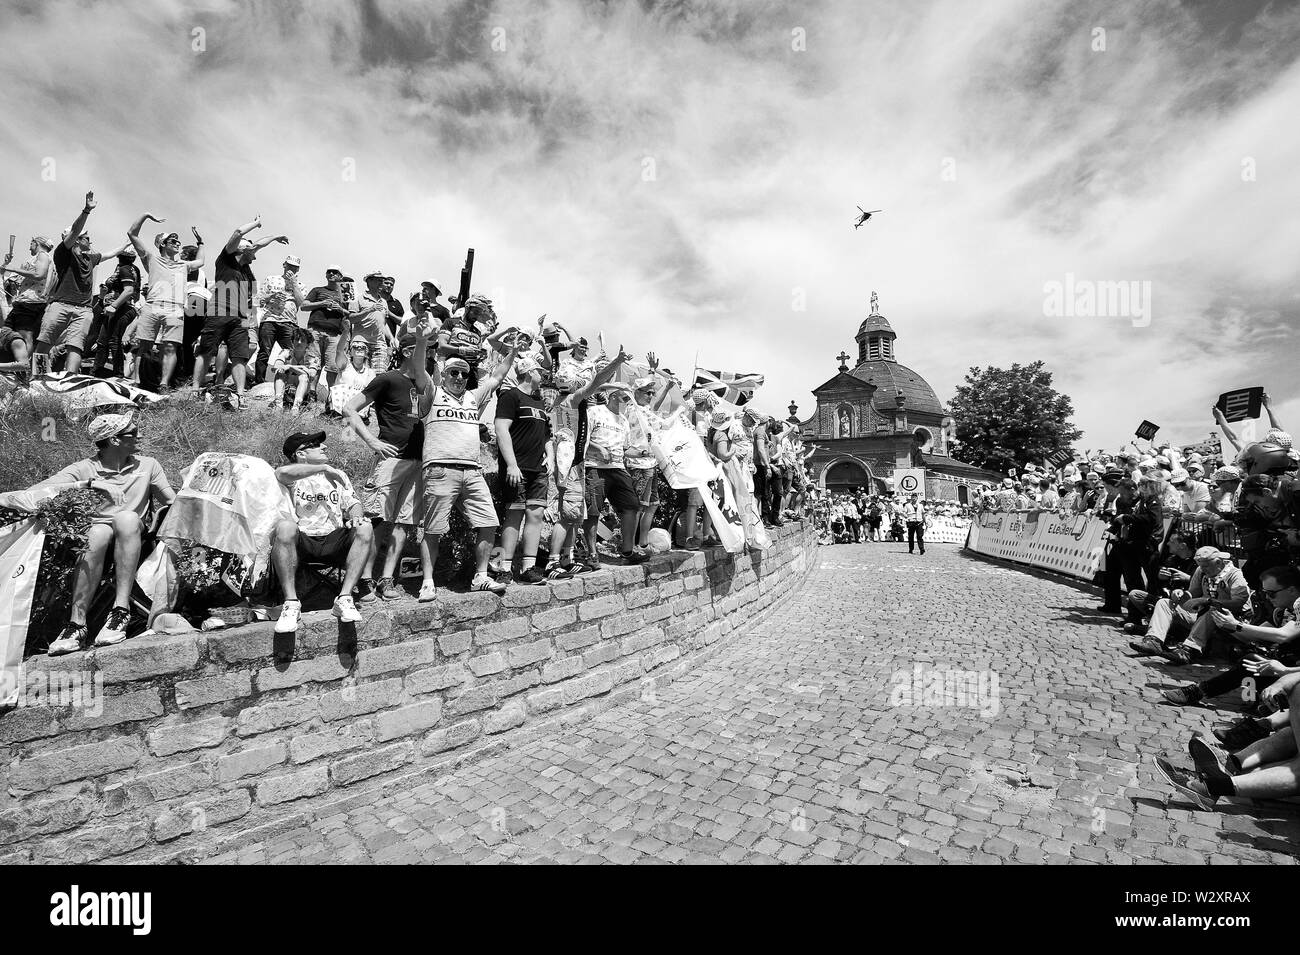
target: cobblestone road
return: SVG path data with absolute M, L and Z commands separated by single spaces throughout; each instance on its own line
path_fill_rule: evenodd
M 798 595 L 704 663 L 642 700 L 344 814 L 339 814 L 213 860 L 231 862 L 871 862 L 1295 863 L 1300 839 L 1300 806 L 1236 801 L 1213 813 L 1196 811 L 1156 777 L 1149 756 L 1170 753 L 1186 764 L 1186 740 L 1214 720 L 1214 710 L 1157 705 L 1158 688 L 1174 685 L 1190 673 L 1132 657 L 1111 619 L 1091 614 L 1099 599 L 1090 589 L 962 556 L 954 545 L 933 546 L 923 558 L 896 544 L 821 547 L 818 567 Z M 935 672 L 949 671 L 944 693 L 936 695 Z

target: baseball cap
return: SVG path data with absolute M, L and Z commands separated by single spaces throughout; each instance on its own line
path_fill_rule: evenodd
M 292 461 L 298 450 L 304 447 L 324 443 L 327 436 L 325 430 L 312 433 L 298 432 L 289 435 L 285 440 L 282 451 L 287 459 Z
M 405 333 L 399 337 L 398 342 L 399 348 L 413 347 L 418 343 L 418 339 L 416 335 L 411 333 Z
M 1232 555 L 1226 552 L 1220 551 L 1217 547 L 1208 545 L 1198 548 L 1193 555 L 1195 560 L 1219 559 L 1232 560 Z
M 455 367 L 464 370 L 468 372 L 470 369 L 469 363 L 463 359 L 458 357 L 452 357 L 447 359 L 444 364 L 444 368 L 448 368 Z
M 47 250 L 52 249 L 53 245 L 49 239 L 42 235 L 38 235 L 31 238 L 35 243 Z
M 436 292 L 440 294 L 442 293 L 440 282 L 429 279 L 431 280 L 425 280 L 421 282 L 421 286 L 429 286 Z
M 530 356 L 525 355 L 517 357 L 514 363 L 514 369 L 517 375 L 527 375 L 538 370 L 540 366 L 536 360 Z
M 575 348 L 580 347 L 584 349 L 588 349 L 589 347 L 586 337 L 579 337 L 573 344 Z
M 335 264 L 331 264 L 326 266 L 324 271 L 327 274 L 331 272 L 335 272 L 343 276 L 343 271 L 341 267 Z
M 286 256 L 282 264 L 288 266 L 301 267 L 301 260 L 299 256 L 290 254 Z
M 378 278 L 383 279 L 384 277 L 382 270 L 374 269 L 363 274 L 363 281 L 372 278 Z
M 1169 479 L 1172 483 L 1176 484 L 1184 482 L 1188 480 L 1190 476 L 1188 470 L 1181 468 L 1177 468 L 1171 472 Z
M 650 376 L 643 376 L 635 379 L 633 383 L 634 390 L 638 391 L 652 389 L 656 387 L 656 381 L 654 377 Z
M 1103 480 L 1112 482 L 1119 481 L 1128 476 L 1124 470 L 1112 467 L 1107 469 L 1102 475 Z

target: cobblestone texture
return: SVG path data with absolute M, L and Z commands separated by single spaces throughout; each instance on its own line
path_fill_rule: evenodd
M 273 827 L 274 837 L 213 858 L 211 862 L 436 862 L 1021 863 L 1295 863 L 1300 837 L 1300 806 L 1232 801 L 1213 813 L 1196 811 L 1158 779 L 1148 760 L 1153 753 L 1169 753 L 1186 764 L 1185 741 L 1216 718 L 1213 710 L 1158 705 L 1158 690 L 1195 674 L 1131 657 L 1112 619 L 1092 615 L 1099 598 L 1091 588 L 966 557 L 947 544 L 915 558 L 895 544 L 822 547 L 817 568 L 797 596 L 702 664 L 665 687 L 643 686 L 641 699 L 417 786 L 296 827 Z M 933 670 L 973 672 L 965 706 L 906 699 L 919 665 L 923 682 Z

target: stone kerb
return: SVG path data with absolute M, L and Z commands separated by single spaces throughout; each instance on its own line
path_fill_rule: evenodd
M 120 645 L 57 658 L 37 657 L 25 663 L 26 682 L 99 688 L 96 696 L 76 706 L 23 705 L 0 718 L 0 742 L 8 751 L 0 766 L 0 863 L 193 860 L 253 842 L 413 781 L 650 692 L 716 649 L 719 642 L 797 588 L 815 564 L 816 536 L 810 525 L 795 521 L 780 530 L 770 551 L 733 557 L 720 550 L 659 555 L 642 566 L 619 566 L 547 586 L 511 588 L 502 598 L 488 594 L 447 595 L 432 607 L 408 601 L 366 608 L 363 623 L 343 626 L 327 612 L 307 613 L 293 641 L 274 635 L 269 622 L 208 634 L 141 637 Z

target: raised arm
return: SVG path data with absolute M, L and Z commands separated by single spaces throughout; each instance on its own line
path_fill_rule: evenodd
M 1225 435 L 1236 451 L 1241 452 L 1243 445 L 1241 441 L 1230 426 L 1222 412 L 1216 405 L 1212 410 L 1216 422 L 1223 431 Z
M 232 253 L 237 249 L 239 242 L 249 233 L 262 226 L 260 214 L 254 218 L 255 219 L 237 228 L 232 232 L 223 249 L 228 253 Z
M 140 257 L 142 264 L 147 265 L 152 252 L 139 236 L 140 231 L 145 221 L 150 220 L 160 225 L 167 220 L 144 212 L 130 227 L 127 232 L 127 237 Z
M 575 405 L 586 399 L 599 388 L 613 379 L 618 370 L 628 359 L 620 344 L 618 355 L 602 369 L 594 375 L 591 381 L 588 385 L 574 393 L 571 397 L 571 401 Z
M 33 267 L 29 269 L 23 266 L 12 267 L 8 264 L 12 259 L 11 254 L 6 254 L 3 266 L 0 266 L 0 272 L 6 272 L 21 275 L 27 278 L 40 281 L 46 279 L 51 265 L 50 254 L 42 250 L 35 257 Z
M 289 241 L 288 237 L 280 234 L 279 236 L 269 237 L 259 240 L 253 244 L 254 251 L 258 251 L 273 243 L 277 242 L 288 245 Z
M 1265 410 L 1269 420 L 1271 428 L 1278 430 L 1285 430 L 1278 420 L 1271 407 L 1269 395 L 1265 392 L 1262 396 L 1262 405 Z
M 475 392 L 478 397 L 480 404 L 499 387 L 512 367 L 517 354 L 517 349 L 512 346 L 506 353 L 503 361 L 499 363 L 497 367 L 486 379 L 481 382 Z
M 84 228 L 89 214 L 97 205 L 92 191 L 88 191 L 85 197 L 85 204 L 82 211 L 73 222 L 67 235 L 63 240 L 62 244 L 71 251 Z

